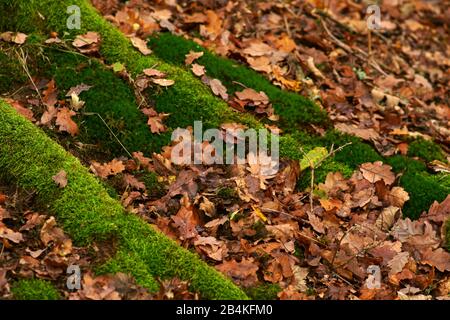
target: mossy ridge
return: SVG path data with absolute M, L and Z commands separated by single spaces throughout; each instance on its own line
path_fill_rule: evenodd
M 41 279 L 22 279 L 13 283 L 11 287 L 11 291 L 15 300 L 58 300 L 62 298 L 56 288 L 49 282 Z
M 315 183 L 323 182 L 328 172 L 340 171 L 347 178 L 351 175 L 353 170 L 363 163 L 377 161 L 392 162 L 387 158 L 382 157 L 369 145 L 363 142 L 358 138 L 343 134 L 335 130 L 329 130 L 324 137 L 319 137 L 305 133 L 297 125 L 303 121 L 297 119 L 296 115 L 289 114 L 290 107 L 283 109 L 280 104 L 290 105 L 292 97 L 297 95 L 282 91 L 270 84 L 266 79 L 256 72 L 248 69 L 236 62 L 217 56 L 193 41 L 167 33 L 162 33 L 149 38 L 149 43 L 155 54 L 163 60 L 169 61 L 180 66 L 184 65 L 185 55 L 191 50 L 205 53 L 196 61 L 207 68 L 207 75 L 220 79 L 232 94 L 243 89 L 236 81 L 258 91 L 264 91 L 270 98 L 280 115 L 295 120 L 294 123 L 280 122 L 280 128 L 292 134 L 283 136 L 280 140 L 280 155 L 292 159 L 301 159 L 305 154 L 299 151 L 301 147 L 306 152 L 317 146 L 323 146 L 329 148 L 333 145 L 337 148 L 349 142 L 353 143 L 339 152 L 331 159 L 327 159 L 315 172 Z M 400 180 L 400 184 L 409 192 L 411 199 L 404 208 L 405 215 L 416 218 L 436 200 L 441 202 L 449 192 L 450 177 L 446 176 L 441 177 L 444 182 L 438 183 L 439 177 L 428 174 L 425 166 L 420 166 L 420 170 L 416 166 L 416 170 L 408 170 Z M 411 142 L 408 155 L 421 158 L 427 161 L 437 160 L 446 161 L 441 148 L 433 142 L 420 139 Z M 298 188 L 303 189 L 309 187 L 311 173 L 307 170 L 298 183 Z M 305 115 L 307 111 L 301 108 L 296 109 L 301 114 Z M 399 174 L 403 169 L 394 167 L 394 171 Z M 415 183 L 413 177 L 417 178 L 420 183 Z M 306 122 L 313 122 L 306 116 Z M 424 188 L 420 187 L 424 183 Z
M 286 128 L 297 128 L 302 125 L 310 123 L 317 124 L 323 124 L 327 123 L 327 116 L 325 111 L 321 109 L 310 100 L 300 95 L 288 91 L 284 91 L 273 85 L 264 77 L 260 74 L 235 61 L 217 56 L 195 42 L 167 33 L 162 33 L 154 36 L 149 39 L 150 45 L 156 55 L 162 60 L 167 61 L 184 67 L 185 55 L 191 50 L 198 52 L 200 51 L 204 52 L 203 56 L 198 59 L 198 63 L 206 66 L 208 76 L 220 79 L 227 88 L 230 94 L 234 94 L 234 92 L 243 90 L 243 86 L 236 83 L 238 82 L 257 91 L 264 91 L 270 99 L 276 112 L 281 117 L 280 121 L 284 124 Z
M 112 199 L 98 181 L 79 161 L 50 139 L 38 128 L 21 116 L 11 106 L 0 100 L 0 161 L 1 175 L 14 180 L 22 188 L 36 191 L 39 201 L 49 205 L 49 212 L 53 213 L 66 231 L 78 245 L 85 245 L 94 241 L 106 241 L 113 238 L 118 238 L 120 250 L 140 259 L 135 265 L 123 263 L 123 255 L 117 256 L 120 267 L 125 272 L 131 272 L 139 280 L 145 280 L 143 285 L 149 285 L 147 274 L 164 278 L 176 277 L 190 281 L 193 289 L 200 292 L 203 297 L 210 299 L 246 299 L 245 294 L 222 275 L 202 261 L 194 254 L 180 247 L 174 242 L 137 217 L 126 213 L 119 202 Z M 62 170 L 66 170 L 69 184 L 63 189 L 59 189 L 51 177 Z M 147 266 L 148 273 L 139 269 Z
M 66 0 L 62 1 L 42 0 L 32 0 L 28 1 L 4 1 L 0 6 L 3 12 L 10 13 L 15 18 L 0 24 L 3 30 L 19 30 L 26 33 L 39 32 L 47 34 L 51 31 L 56 31 L 61 34 L 68 33 L 65 39 L 73 38 L 77 35 L 91 31 L 98 32 L 101 36 L 102 41 L 100 49 L 100 54 L 109 65 L 118 62 L 122 62 L 133 76 L 142 73 L 143 69 L 157 66 L 159 70 L 167 73 L 167 78 L 175 80 L 175 85 L 167 88 L 161 88 L 157 93 L 152 95 L 158 112 L 173 112 L 167 123 L 171 128 L 192 126 L 192 119 L 204 121 L 205 127 L 215 127 L 225 121 L 238 121 L 250 125 L 255 125 L 255 118 L 245 115 L 239 115 L 230 108 L 225 102 L 211 94 L 209 89 L 196 77 L 175 66 L 164 62 L 153 56 L 144 56 L 132 47 L 131 43 L 121 32 L 100 16 L 87 0 Z M 67 15 L 66 8 L 72 5 L 76 5 L 80 8 L 82 21 L 80 30 L 68 30 L 66 26 Z M 39 15 L 46 17 L 44 23 Z
M 182 68 L 175 67 L 150 56 L 144 57 L 134 49 L 123 35 L 99 15 L 87 0 L 61 1 L 57 2 L 32 0 L 30 1 L 5 1 L 0 6 L 6 12 L 18 12 L 13 20 L 0 22 L 2 27 L 14 28 L 22 31 L 33 30 L 50 31 L 67 31 L 65 25 L 66 19 L 65 10 L 68 5 L 77 4 L 81 9 L 83 21 L 81 30 L 70 30 L 69 37 L 88 31 L 96 31 L 101 33 L 103 41 L 101 48 L 101 53 L 110 64 L 121 60 L 133 74 L 138 74 L 145 68 L 151 67 L 157 64 L 159 69 L 168 73 L 169 77 L 175 80 L 176 84 L 168 89 L 162 89 L 160 94 L 152 94 L 158 110 L 164 112 L 170 112 L 177 115 L 166 120 L 171 127 L 185 127 L 192 124 L 192 120 L 204 119 L 205 123 L 205 128 L 216 127 L 225 121 L 245 123 L 251 127 L 258 127 L 262 126 L 254 118 L 248 115 L 240 115 L 231 111 L 223 101 L 211 95 L 210 91 L 197 79 Z M 364 162 L 375 161 L 371 159 L 382 159 L 369 145 L 346 135 L 341 135 L 340 142 L 354 140 L 353 144 L 336 155 L 335 160 L 350 168 L 354 167 Z M 333 143 L 338 144 L 334 139 L 334 132 L 323 140 L 327 144 Z M 301 157 L 299 151 L 287 145 L 288 150 L 297 158 Z M 38 12 L 46 16 L 47 20 L 43 23 Z M 429 206 L 435 199 L 428 197 L 426 202 Z M 411 190 L 412 199 L 416 190 Z M 424 206 L 420 210 L 428 209 Z M 315 172 L 319 174 L 321 169 Z M 371 157 L 365 158 L 366 154 Z
M 413 157 L 417 157 L 423 159 L 428 162 L 435 160 L 446 162 L 445 155 L 442 149 L 439 145 L 432 141 L 426 140 L 422 138 L 418 138 L 410 143 L 408 147 L 408 156 Z

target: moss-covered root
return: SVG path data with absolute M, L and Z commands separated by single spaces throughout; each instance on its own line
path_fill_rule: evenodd
M 111 198 L 95 177 L 90 174 L 87 169 L 82 166 L 78 160 L 49 138 L 38 128 L 17 113 L 11 106 L 0 100 L 0 174 L 6 178 L 13 179 L 20 187 L 37 191 L 38 200 L 49 207 L 49 211 L 53 213 L 62 224 L 64 228 L 78 244 L 85 245 L 94 241 L 107 241 L 115 237 L 119 244 L 117 271 L 132 273 L 142 285 L 153 286 L 146 280 L 148 275 L 164 278 L 177 277 L 191 282 L 193 290 L 200 292 L 205 299 L 243 299 L 247 296 L 229 280 L 202 261 L 194 254 L 182 248 L 142 220 L 125 212 L 119 202 Z M 68 185 L 60 190 L 51 178 L 62 170 L 67 173 Z M 135 265 L 133 262 L 133 257 L 137 257 Z
M 198 52 L 200 51 L 204 52 L 203 56 L 198 59 L 198 63 L 205 66 L 209 76 L 220 79 L 231 93 L 243 90 L 242 85 L 238 84 L 239 83 L 256 90 L 265 92 L 272 102 L 276 112 L 280 117 L 281 122 L 286 129 L 291 128 L 295 128 L 300 125 L 309 123 L 318 124 L 322 124 L 326 123 L 327 116 L 325 111 L 321 109 L 311 101 L 297 94 L 283 90 L 273 85 L 259 73 L 248 68 L 235 61 L 217 56 L 199 45 L 193 41 L 188 40 L 180 36 L 176 36 L 169 33 L 157 34 L 149 39 L 151 47 L 156 55 L 162 60 L 167 61 L 184 67 L 185 56 L 190 50 Z
M 39 279 L 23 279 L 17 281 L 12 284 L 11 290 L 13 294 L 13 298 L 17 300 L 59 300 L 61 297 L 57 290 L 53 287 L 51 283 L 47 281 Z
M 98 13 L 87 0 L 62 0 L 58 1 L 48 0 L 2 0 L 0 4 L 0 10 L 7 18 L 0 19 L 0 30 L 15 30 L 27 33 L 40 32 L 46 35 L 55 31 L 62 35 L 66 34 L 65 39 L 73 39 L 76 35 L 85 33 L 89 31 L 98 32 L 102 39 L 100 53 L 108 64 L 119 62 L 123 63 L 129 72 L 135 75 L 141 73 L 143 69 L 158 66 L 158 69 L 168 74 L 167 78 L 175 80 L 175 85 L 157 90 L 152 97 L 158 111 L 165 112 L 173 114 L 164 122 L 170 127 L 174 128 L 191 126 L 194 121 L 203 121 L 205 127 L 218 127 L 226 119 L 230 121 L 255 123 L 255 119 L 245 116 L 239 116 L 223 101 L 211 94 L 210 90 L 196 77 L 180 68 L 164 62 L 153 56 L 144 56 L 136 50 L 122 33 L 102 17 Z M 81 29 L 68 29 L 66 24 L 69 16 L 66 12 L 68 7 L 74 5 L 79 6 L 81 15 Z

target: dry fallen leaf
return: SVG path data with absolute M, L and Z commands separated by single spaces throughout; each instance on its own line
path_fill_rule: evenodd
M 116 175 L 124 171 L 125 167 L 122 161 L 115 159 L 114 158 L 111 162 L 107 163 L 101 164 L 95 161 L 92 161 L 90 168 L 94 174 L 104 179 L 105 178 L 112 175 Z
M 387 184 L 385 185 L 391 185 L 395 180 L 395 174 L 391 171 L 392 167 L 388 165 L 384 164 L 380 161 L 377 161 L 373 163 L 365 163 L 361 165 L 360 169 L 365 179 L 372 183 L 382 180 Z
M 209 81 L 209 84 L 214 94 L 221 97 L 224 100 L 228 100 L 228 96 L 226 87 L 222 84 L 220 80 L 216 79 L 213 79 Z
M 185 65 L 191 65 L 194 61 L 203 56 L 204 52 L 203 51 L 197 52 L 195 52 L 191 50 L 188 54 L 185 55 Z
M 141 110 L 144 114 L 148 116 L 148 120 L 147 124 L 148 124 L 152 133 L 156 133 L 159 134 L 163 132 L 167 131 L 167 127 L 163 124 L 164 119 L 168 117 L 169 115 L 170 114 L 162 113 L 158 113 L 152 108 L 145 108 Z
M 52 177 L 53 181 L 57 184 L 59 188 L 63 188 L 67 186 L 68 181 L 67 180 L 67 173 L 63 170 L 61 170 L 61 171 Z
M 0 39 L 6 42 L 9 42 L 17 44 L 21 44 L 25 43 L 26 39 L 27 39 L 28 35 L 18 32 L 16 33 L 12 32 L 8 31 L 10 32 L 5 32 L 0 34 Z
M 192 72 L 197 76 L 201 77 L 201 76 L 205 75 L 205 67 L 201 65 L 194 63 L 191 68 Z
M 132 45 L 136 48 L 144 55 L 148 55 L 152 53 L 152 52 L 147 46 L 147 42 L 137 37 L 134 37 L 134 36 L 130 38 Z
M 78 35 L 72 43 L 72 45 L 78 49 L 81 53 L 86 53 L 88 54 L 98 52 L 100 43 L 100 35 L 96 32 L 92 32 L 90 31 L 83 35 Z
M 166 74 L 156 69 L 148 68 L 146 69 L 144 69 L 143 72 L 144 74 L 150 77 L 164 78 L 166 75 Z
M 427 248 L 425 252 L 422 252 L 422 263 L 430 265 L 436 267 L 440 272 L 450 271 L 450 253 L 449 253 L 442 248 L 439 248 L 433 251 L 431 248 Z
M 77 115 L 74 111 L 69 109 L 65 107 L 58 109 L 58 111 L 56 115 L 56 123 L 59 127 L 59 131 L 64 131 L 69 133 L 73 136 L 77 135 L 79 133 L 79 129 L 77 124 L 73 121 L 71 117 Z
M 161 86 L 165 87 L 172 86 L 175 82 L 174 80 L 166 79 L 152 79 L 152 82 Z

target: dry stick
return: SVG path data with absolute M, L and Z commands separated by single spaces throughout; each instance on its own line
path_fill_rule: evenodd
M 332 268 L 334 269 L 334 261 L 336 257 L 338 251 L 339 251 L 341 244 L 344 239 L 355 227 L 356 226 L 352 226 L 351 228 L 347 230 L 339 240 L 337 246 L 336 250 L 334 250 L 333 256 L 330 263 Z
M 364 57 L 359 56 L 361 55 L 356 54 L 352 48 L 335 37 L 330 31 L 326 25 L 326 23 L 319 17 L 320 20 L 324 29 L 334 43 L 335 43 L 340 47 L 360 60 L 368 62 L 373 68 L 382 74 L 386 76 L 388 76 L 388 74 L 381 68 L 380 64 L 372 59 L 368 59 L 368 54 L 360 49 L 361 48 L 356 48 Z M 387 67 L 383 65 L 384 68 L 388 69 Z
M 118 138 L 116 135 L 108 125 L 106 122 L 99 113 L 89 112 L 84 112 L 83 115 L 97 115 L 101 120 L 107 128 L 117 141 L 124 150 L 130 157 L 130 158 L 134 158 L 133 157 L 131 154 L 122 143 Z
M 20 48 L 21 56 L 16 50 L 16 54 L 21 65 L 31 82 L 36 92 L 37 93 L 42 104 L 45 105 L 45 104 L 41 95 L 30 73 L 27 66 L 27 58 L 22 48 Z

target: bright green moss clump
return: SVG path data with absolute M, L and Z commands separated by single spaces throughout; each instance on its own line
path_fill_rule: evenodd
M 325 111 L 322 110 L 310 100 L 291 92 L 284 91 L 273 85 L 265 78 L 260 74 L 242 65 L 235 61 L 217 56 L 192 41 L 167 33 L 161 33 L 149 39 L 150 45 L 154 52 L 160 59 L 183 66 L 184 64 L 185 55 L 191 50 L 198 52 L 201 51 L 205 53 L 201 58 L 197 60 L 199 64 L 206 66 L 208 76 L 221 80 L 230 94 L 243 90 L 243 86 L 236 83 L 238 82 L 257 91 L 264 91 L 268 96 L 273 104 L 275 111 L 281 117 L 280 121 L 284 127 L 293 129 L 307 123 L 322 124 L 326 123 L 327 117 Z
M 422 139 L 417 139 L 409 144 L 408 151 L 408 156 L 413 157 L 418 157 L 425 160 L 425 161 L 430 162 L 434 160 L 446 161 L 444 154 L 440 146 L 435 143 L 434 142 Z
M 20 280 L 12 284 L 11 290 L 13 294 L 14 299 L 19 300 L 59 300 L 60 296 L 57 290 L 53 287 L 50 282 L 39 279 L 28 279 L 26 280 Z
M 273 300 L 277 299 L 277 295 L 281 290 L 280 286 L 277 284 L 264 284 L 257 286 L 248 288 L 245 290 L 248 296 L 253 299 L 256 300 Z
M 386 159 L 386 162 L 393 167 L 394 172 L 401 175 L 399 179 L 400 185 L 410 194 L 410 200 L 407 201 L 403 209 L 404 213 L 409 217 L 414 218 L 418 218 L 423 212 L 427 211 L 433 202 L 436 201 L 440 202 L 444 200 L 450 192 L 450 175 L 431 175 L 426 172 L 426 166 L 423 162 L 411 159 L 401 156 L 394 156 Z
M 203 297 L 210 299 L 244 299 L 246 295 L 222 275 L 202 261 L 194 254 L 187 251 L 137 217 L 126 213 L 119 202 L 112 199 L 101 185 L 78 160 L 65 151 L 31 123 L 18 114 L 14 109 L 0 100 L 0 173 L 4 178 L 11 179 L 23 188 L 36 191 L 39 201 L 49 206 L 49 211 L 55 215 L 63 226 L 77 244 L 84 245 L 97 241 L 106 241 L 117 238 L 120 250 L 116 258 L 121 271 L 130 273 L 147 286 L 154 287 L 147 274 L 163 278 L 176 277 L 190 281 L 193 289 L 200 292 Z M 51 177 L 62 170 L 67 173 L 68 185 L 63 189 L 59 189 Z M 129 254 L 131 258 L 125 260 L 123 253 Z

